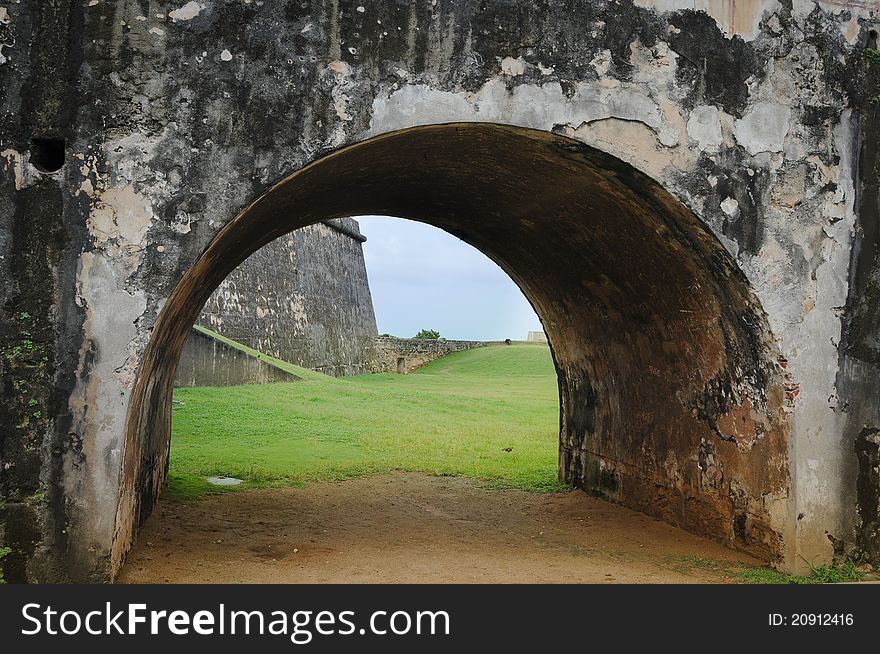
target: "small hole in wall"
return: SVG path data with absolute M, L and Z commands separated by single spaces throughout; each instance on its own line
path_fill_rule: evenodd
M 30 151 L 31 155 L 30 160 L 35 167 L 42 172 L 50 173 L 58 171 L 65 164 L 65 150 L 66 144 L 63 138 L 35 137 L 30 139 Z
M 877 49 L 878 37 L 878 31 L 873 29 L 868 32 L 868 36 L 867 47 L 873 49 Z

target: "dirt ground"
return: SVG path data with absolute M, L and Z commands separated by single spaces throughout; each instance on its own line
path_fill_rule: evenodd
M 186 504 L 162 501 L 148 522 L 121 573 L 120 583 L 414 583 L 427 582 L 498 583 L 515 582 L 670 583 L 728 583 L 739 568 L 760 565 L 752 558 L 627 509 L 579 493 L 535 494 L 512 490 L 492 490 L 476 480 L 412 474 L 394 474 L 292 488 L 233 492 Z

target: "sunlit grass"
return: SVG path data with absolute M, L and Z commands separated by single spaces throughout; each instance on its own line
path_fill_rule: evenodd
M 534 491 L 551 491 L 563 488 L 557 480 L 558 397 L 555 373 L 548 347 L 541 345 L 511 345 L 484 348 L 448 355 L 408 375 L 378 374 L 336 379 L 292 366 L 290 371 L 304 378 L 299 382 L 219 388 L 188 388 L 175 390 L 171 462 L 167 494 L 182 500 L 225 490 L 205 483 L 205 476 L 226 475 L 246 480 L 239 488 L 305 484 L 312 481 L 341 479 L 396 470 L 478 478 L 496 485 Z
M 837 565 L 812 567 L 810 575 L 795 575 L 781 572 L 767 568 L 752 568 L 741 571 L 735 575 L 735 579 L 740 582 L 756 584 L 815 584 L 853 582 L 861 580 L 866 576 L 857 569 L 855 564 L 847 562 Z

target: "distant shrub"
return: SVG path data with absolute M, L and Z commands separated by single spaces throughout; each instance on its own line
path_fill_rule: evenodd
M 424 339 L 435 340 L 439 339 L 440 335 L 439 331 L 422 329 L 413 338 L 420 339 Z
M 378 335 L 380 336 L 379 337 L 383 338 L 387 338 L 392 336 L 388 333 L 383 333 Z

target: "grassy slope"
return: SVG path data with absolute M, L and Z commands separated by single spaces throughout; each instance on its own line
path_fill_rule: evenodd
M 292 366 L 290 371 L 304 378 L 301 382 L 219 388 L 176 389 L 174 414 L 169 494 L 182 499 L 222 490 L 203 481 L 205 475 L 222 474 L 246 479 L 244 487 L 303 484 L 310 481 L 336 479 L 393 470 L 422 471 L 434 474 L 468 476 L 536 492 L 560 489 L 556 476 L 558 425 L 558 396 L 554 369 L 548 348 L 539 344 L 489 347 L 453 354 L 438 360 L 409 375 L 379 374 L 336 379 Z
M 206 335 L 222 343 L 252 356 L 260 359 L 271 365 L 281 369 L 302 379 L 320 379 L 326 376 L 321 373 L 316 372 L 273 357 L 248 347 L 236 341 L 230 339 L 200 325 L 193 325 L 193 329 Z

